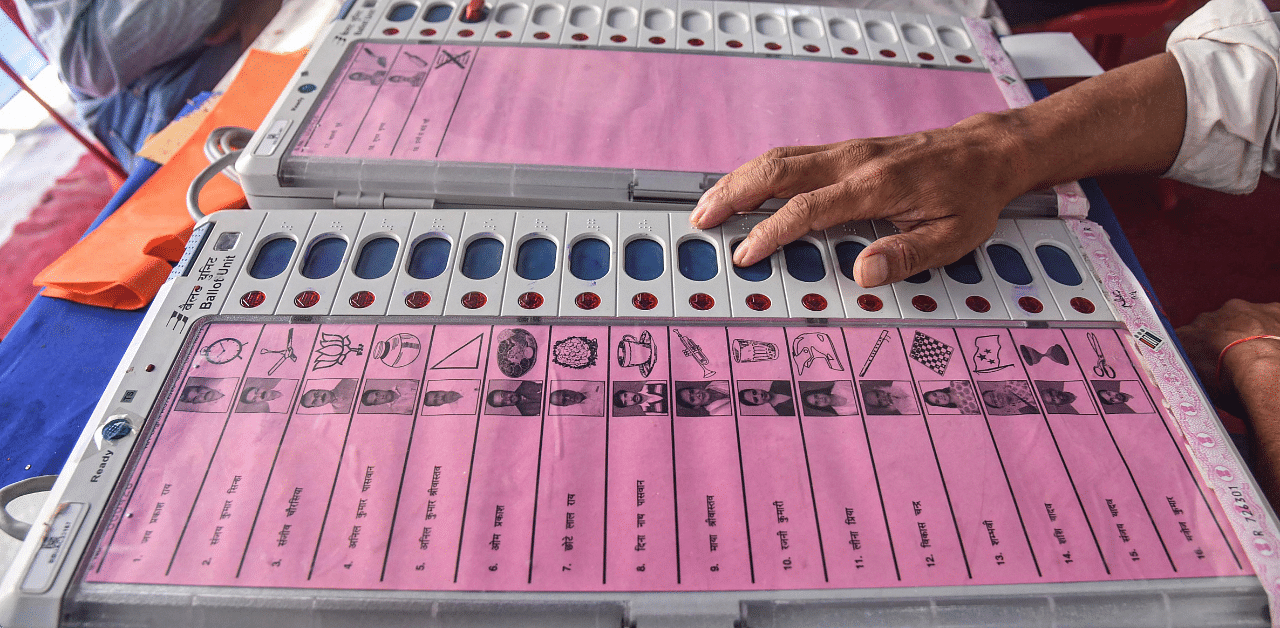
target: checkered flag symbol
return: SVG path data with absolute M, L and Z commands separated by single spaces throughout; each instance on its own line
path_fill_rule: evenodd
M 909 356 L 941 376 L 945 374 L 954 348 L 918 331 L 915 334 Z

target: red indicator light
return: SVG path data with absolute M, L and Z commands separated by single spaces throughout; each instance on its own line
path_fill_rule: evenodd
M 628 40 L 626 36 L 621 34 L 616 34 L 612 36 L 611 35 L 610 40 L 615 43 L 624 43 Z
M 845 47 L 840 50 L 845 54 L 852 56 L 856 55 L 860 52 L 856 48 L 850 47 Z
M 583 33 L 577 33 L 573 35 L 572 34 L 571 38 L 576 41 L 581 42 L 586 41 L 590 38 L 587 34 Z
M 768 50 L 775 51 L 780 50 L 782 46 L 780 44 L 773 42 L 769 42 L 764 45 Z
M 1019 306 L 1026 311 L 1033 314 L 1037 314 L 1042 312 L 1044 308 L 1043 304 L 1036 298 L 1028 296 L 1023 296 L 1018 301 Z
M 507 30 L 502 30 L 495 33 L 495 36 L 499 38 L 504 39 L 512 37 L 513 33 Z
M 535 33 L 534 36 L 535 39 L 544 40 L 548 39 L 551 35 L 547 32 L 540 31 Z
M 966 55 L 957 55 L 956 60 L 962 63 L 972 63 L 973 59 Z
M 928 313 L 936 310 L 938 306 L 937 302 L 931 297 L 924 295 L 918 295 L 912 298 L 912 305 L 919 311 Z
M 965 302 L 967 307 L 969 307 L 972 311 L 980 313 L 985 313 L 990 311 L 991 305 L 988 300 L 980 296 L 975 295 L 967 298 Z
M 919 52 L 917 56 L 921 59 L 926 61 L 930 61 L 934 60 L 935 56 L 928 52 Z
M 880 51 L 881 55 L 887 58 L 894 58 L 897 56 L 895 52 L 888 49 L 884 49 Z
M 757 293 L 754 293 L 747 296 L 745 300 L 748 307 L 756 311 L 763 311 L 768 310 L 771 306 L 771 300 L 765 295 Z
M 471 37 L 475 34 L 473 30 L 469 29 L 464 29 L 458 32 L 458 36 L 465 38 Z
M 430 300 L 430 295 L 424 291 L 415 291 L 405 296 L 405 303 L 409 308 L 416 309 L 422 308 L 429 304 Z
M 692 38 L 688 40 L 688 44 L 692 46 L 699 47 L 704 45 L 706 43 L 702 40 L 697 38 Z
M 1082 297 L 1075 297 L 1070 300 L 1071 307 L 1082 314 L 1091 314 L 1095 312 L 1096 308 L 1094 304 L 1089 299 Z
M 658 303 L 658 298 L 653 294 L 645 292 L 635 294 L 632 300 L 632 305 L 638 309 L 647 311 L 655 308 Z
M 304 291 L 295 296 L 294 303 L 298 308 L 309 308 L 317 304 L 321 296 L 315 291 Z
M 726 46 L 735 49 L 741 48 L 743 45 L 743 43 L 737 40 L 726 40 Z
M 362 309 L 372 305 L 375 300 L 375 295 L 369 291 L 360 291 L 351 295 L 349 302 L 352 307 L 358 308 Z
M 420 32 L 421 35 L 430 37 L 436 35 L 437 31 L 432 28 L 428 28 L 421 31 Z
M 395 28 L 388 28 L 383 31 L 383 35 L 397 35 L 400 31 Z
M 520 307 L 524 309 L 536 309 L 542 306 L 544 302 L 544 298 L 539 293 L 530 291 L 522 294 L 518 297 L 517 302 Z
M 697 310 L 702 311 L 708 310 L 714 307 L 715 302 L 713 296 L 703 293 L 696 293 L 689 297 L 689 301 L 690 305 Z
M 666 43 L 665 38 L 658 36 L 654 36 L 649 39 L 649 42 L 654 45 L 662 45 Z
M 255 308 L 261 305 L 265 300 L 265 295 L 263 292 L 254 290 L 246 293 L 241 297 L 240 302 L 241 306 L 247 308 Z
M 814 293 L 810 293 L 803 296 L 801 300 L 802 305 L 807 309 L 813 311 L 824 311 L 827 307 L 828 303 L 824 296 Z
M 857 298 L 857 304 L 864 310 L 870 312 L 875 312 L 880 311 L 883 307 L 883 301 L 877 296 L 869 294 L 863 294 Z
M 487 302 L 487 298 L 484 293 L 477 291 L 472 291 L 465 294 L 461 297 L 461 302 L 463 306 L 469 309 L 478 309 L 484 306 Z
M 821 51 L 820 47 L 816 45 L 812 44 L 806 44 L 803 48 L 806 52 L 813 53 L 817 53 Z
M 575 297 L 575 303 L 580 309 L 587 310 L 592 310 L 598 307 L 601 303 L 601 298 L 596 294 L 592 292 L 583 292 Z

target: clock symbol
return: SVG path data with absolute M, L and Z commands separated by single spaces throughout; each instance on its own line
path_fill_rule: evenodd
M 244 346 L 243 342 L 235 338 L 227 337 L 215 341 L 203 348 L 200 352 L 210 363 L 217 364 L 224 364 L 240 357 Z

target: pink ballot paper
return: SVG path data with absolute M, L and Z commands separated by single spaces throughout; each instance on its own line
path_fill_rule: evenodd
M 989 72 L 789 59 L 594 49 L 370 43 L 353 44 L 293 145 L 290 158 L 328 158 L 493 163 L 727 173 L 772 147 L 836 142 L 858 137 L 877 137 L 948 126 L 968 116 L 1010 107 L 996 79 Z
M 375 590 L 496 591 L 725 591 L 1049 583 L 1252 575 L 1222 512 L 1192 470 L 1159 391 L 1137 365 L 1126 331 L 1115 328 L 710 326 L 526 325 L 212 322 L 198 329 L 177 367 L 109 521 L 100 528 L 84 578 L 90 582 Z

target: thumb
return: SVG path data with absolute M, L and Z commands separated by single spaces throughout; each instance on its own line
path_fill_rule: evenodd
M 874 287 L 902 280 L 919 272 L 951 263 L 973 249 L 981 242 L 981 238 L 967 238 L 957 232 L 958 225 L 947 224 L 951 221 L 935 221 L 918 226 L 907 232 L 880 238 L 871 243 L 856 259 L 853 270 L 854 276 L 858 284 L 866 288 Z

